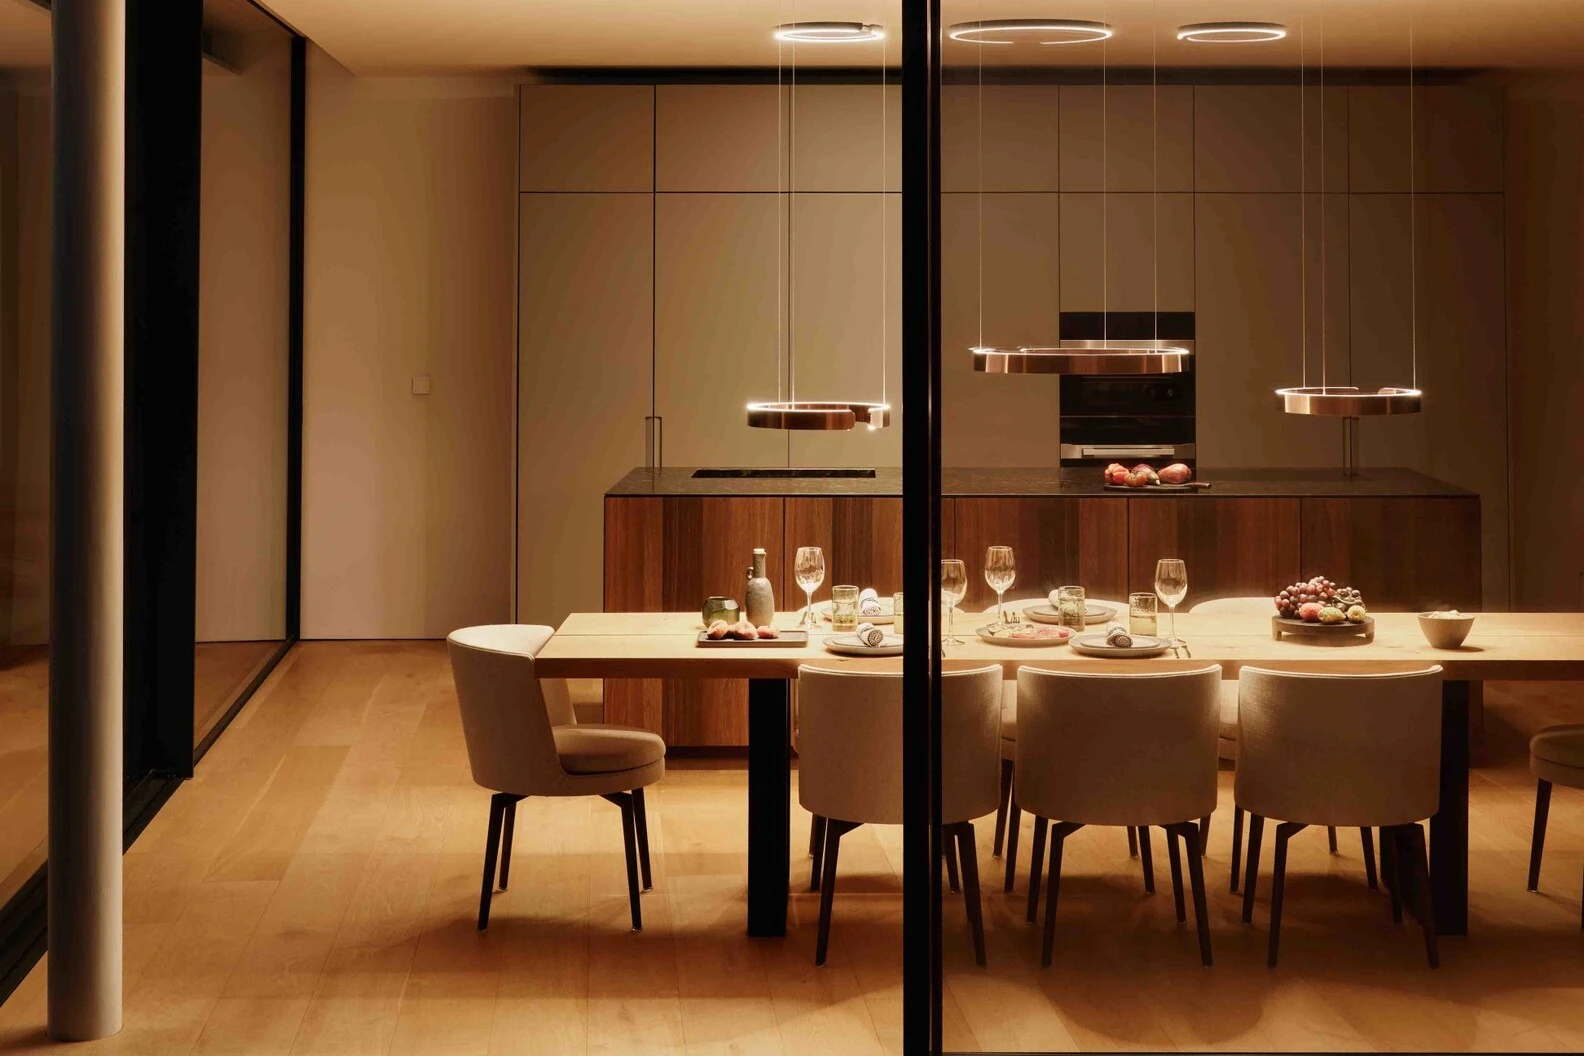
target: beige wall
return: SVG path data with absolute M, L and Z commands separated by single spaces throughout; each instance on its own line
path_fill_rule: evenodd
M 1584 609 L 1584 490 L 1578 482 L 1578 462 L 1584 446 L 1584 284 L 1584 76 L 1535 74 L 1512 82 L 1506 92 L 1507 240 L 1507 286 L 1509 301 L 1511 444 L 1515 602 L 1522 609 Z
M 966 348 L 975 343 L 1009 346 L 1053 340 L 1060 310 L 1194 310 L 1198 316 L 1199 452 L 1203 465 L 1341 467 L 1341 424 L 1280 414 L 1272 390 L 1320 374 L 1324 346 L 1327 380 L 1404 385 L 1411 375 L 1409 293 L 1418 288 L 1420 377 L 1429 392 L 1426 413 L 1404 422 L 1364 422 L 1360 455 L 1366 465 L 1407 465 L 1480 492 L 1484 514 L 1484 595 L 1488 609 L 1509 604 L 1503 269 L 1502 94 L 1486 86 L 1421 86 L 1414 106 L 1418 253 L 1410 254 L 1407 88 L 1258 86 L 1111 86 L 1004 85 L 947 87 L 943 100 L 943 460 L 952 466 L 1055 465 L 1059 379 L 974 374 Z M 899 431 L 802 436 L 747 429 L 741 404 L 773 394 L 790 316 L 799 398 L 869 392 L 878 386 L 881 131 L 878 87 L 801 86 L 791 104 L 770 85 L 534 85 L 523 88 L 522 156 L 523 226 L 522 518 L 518 585 L 523 617 L 545 622 L 600 601 L 600 494 L 640 457 L 651 383 L 665 426 L 666 465 L 897 465 Z M 541 229 L 545 216 L 587 208 L 579 199 L 623 198 L 632 215 L 577 222 L 574 260 L 653 252 L 652 305 L 640 269 L 627 275 L 636 296 L 620 294 L 599 269 L 539 292 L 529 277 L 568 250 Z M 532 361 L 587 341 L 580 378 L 573 404 L 531 382 Z M 898 404 L 900 299 L 893 284 L 886 297 L 889 395 Z M 786 170 L 797 174 L 790 314 L 783 271 Z M 625 320 L 621 348 L 577 320 L 595 304 L 601 327 Z M 901 231 L 888 211 L 886 270 L 894 284 Z M 898 124 L 888 118 L 886 173 L 892 191 Z M 573 445 L 593 462 L 562 465 L 557 455 Z M 600 357 L 627 357 L 605 370 Z
M 28 77 L 0 91 L 0 278 L 0 450 L 0 644 L 36 644 L 48 641 L 49 489 L 49 379 L 50 193 L 51 151 L 48 77 Z
M 305 295 L 304 529 L 302 631 L 304 637 L 438 637 L 461 625 L 508 619 L 511 599 L 513 329 L 515 110 L 511 81 L 479 78 L 356 78 L 316 48 L 310 48 L 308 80 Z M 430 376 L 432 395 L 411 395 L 412 377 Z
M 284 637 L 290 201 L 290 43 L 287 35 L 269 23 L 227 38 L 229 71 L 207 63 L 203 85 L 200 250 L 198 457 L 196 576 L 196 634 L 198 641 L 271 639 Z M 260 12 L 243 10 L 239 15 L 268 21 Z

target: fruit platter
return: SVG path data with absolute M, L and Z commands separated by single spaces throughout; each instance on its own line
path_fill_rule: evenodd
M 1362 595 L 1356 588 L 1339 585 L 1319 574 L 1308 581 L 1292 584 L 1281 591 L 1273 598 L 1277 614 L 1272 617 L 1273 639 L 1280 640 L 1286 635 L 1315 638 L 1349 637 L 1371 642 L 1374 635 L 1374 620 L 1369 614 Z
M 1140 463 L 1130 469 L 1119 463 L 1113 462 L 1105 468 L 1105 488 L 1115 490 L 1136 490 L 1187 491 L 1210 487 L 1209 484 L 1194 481 L 1192 468 L 1183 463 L 1173 463 L 1158 470 L 1146 463 Z
M 1035 625 L 1026 623 L 1010 623 L 996 622 L 977 629 L 976 633 L 981 640 L 991 644 L 1012 646 L 1033 647 L 1064 645 L 1071 637 L 1071 631 L 1063 627 Z

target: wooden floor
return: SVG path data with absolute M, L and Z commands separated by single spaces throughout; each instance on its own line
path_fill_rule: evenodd
M 744 938 L 744 772 L 676 763 L 650 800 L 656 890 L 644 897 L 645 931 L 629 932 L 617 811 L 599 800 L 523 802 L 510 892 L 498 895 L 489 933 L 473 929 L 488 797 L 472 785 L 441 643 L 311 643 L 295 650 L 126 857 L 126 1027 L 120 1036 L 72 1052 L 308 1054 L 403 1053 L 859 1053 L 900 1051 L 900 829 L 860 829 L 845 840 L 829 966 L 812 967 L 816 899 L 796 883 L 785 940 Z M 1416 931 L 1391 925 L 1385 896 L 1365 888 L 1356 832 L 1332 858 L 1318 830 L 1294 840 L 1280 969 L 1264 967 L 1265 906 L 1247 928 L 1225 886 L 1230 834 L 1230 774 L 1225 774 L 1209 852 L 1216 967 L 1199 967 L 1193 931 L 1174 922 L 1161 837 L 1155 843 L 1160 895 L 1145 896 L 1120 830 L 1084 830 L 1071 840 L 1054 967 L 1038 968 L 1038 933 L 1022 921 L 1024 880 L 1010 898 L 993 885 L 989 818 L 980 825 L 990 967 L 974 968 L 960 902 L 945 906 L 948 1046 L 958 1049 L 1584 1050 L 1584 936 L 1579 929 L 1584 793 L 1557 789 L 1541 895 L 1523 891 L 1533 794 L 1522 743 L 1534 727 L 1584 717 L 1584 691 L 1562 687 L 1491 687 L 1485 760 L 1472 781 L 1471 938 L 1442 940 L 1442 970 L 1427 970 Z M 0 1053 L 45 1050 L 43 966 L 0 1009 Z M 793 819 L 794 870 L 806 869 L 807 815 Z

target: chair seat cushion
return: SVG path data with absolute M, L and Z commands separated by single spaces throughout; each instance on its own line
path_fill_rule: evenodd
M 1584 769 L 1584 724 L 1566 724 L 1545 728 L 1531 738 L 1529 747 L 1531 755 L 1543 761 L 1563 766 Z
M 553 727 L 552 731 L 559 759 L 563 769 L 570 774 L 587 774 L 608 773 L 639 768 L 662 760 L 665 755 L 665 744 L 658 735 L 638 728 L 603 724 L 578 724 Z
M 1238 735 L 1239 703 L 1239 682 L 1234 679 L 1223 679 L 1220 684 L 1219 711 L 1219 738 L 1227 740 L 1236 740 Z

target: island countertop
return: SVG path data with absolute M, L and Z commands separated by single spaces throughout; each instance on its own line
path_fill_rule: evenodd
M 1301 498 L 1469 497 L 1476 493 L 1405 468 L 1372 468 L 1347 478 L 1339 469 L 1293 468 L 1199 468 L 1195 478 L 1212 486 L 1188 491 L 1119 490 L 1106 488 L 1098 468 L 1067 469 L 1053 468 L 951 468 L 942 470 L 942 494 L 949 497 L 998 497 L 1047 496 L 1190 499 L 1197 494 L 1218 497 Z M 851 476 L 849 470 L 802 470 L 794 477 L 779 469 L 704 469 L 702 477 L 698 467 L 670 467 L 659 469 L 635 468 L 607 491 L 607 497 L 672 496 L 901 496 L 901 469 L 894 467 L 858 471 L 869 475 Z

